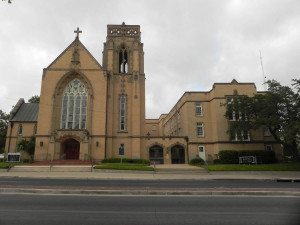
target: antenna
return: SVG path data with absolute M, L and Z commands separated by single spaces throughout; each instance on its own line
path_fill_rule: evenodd
M 266 83 L 266 77 L 264 73 L 263 63 L 261 53 L 261 52 L 259 49 L 260 54 L 260 58 L 261 66 L 262 70 L 263 80 L 264 91 L 266 91 L 267 88 Z

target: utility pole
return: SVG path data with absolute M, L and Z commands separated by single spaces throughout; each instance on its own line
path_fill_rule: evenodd
M 267 90 L 266 77 L 264 73 L 263 63 L 261 53 L 261 52 L 259 49 L 260 55 L 260 59 L 262 71 L 263 79 L 264 92 L 265 91 Z

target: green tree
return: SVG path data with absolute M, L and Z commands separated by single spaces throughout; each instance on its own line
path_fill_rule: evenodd
M 246 96 L 239 96 L 226 103 L 227 108 L 225 116 L 232 121 L 228 132 L 238 132 L 246 130 L 256 130 L 262 127 L 267 127 L 275 140 L 283 146 L 285 156 L 286 155 L 293 155 L 295 160 L 299 160 L 298 151 L 300 128 L 300 79 L 294 79 L 293 82 L 292 87 L 286 86 L 282 86 L 279 82 L 272 80 L 267 81 L 268 87 L 268 91 L 264 94 L 257 94 L 252 97 Z M 236 117 L 233 119 L 233 115 Z
M 0 111 L 0 153 L 3 153 L 4 151 L 6 139 L 7 129 L 8 125 L 9 115 L 4 112 L 1 109 Z
M 40 96 L 36 95 L 32 96 L 28 101 L 30 103 L 39 103 L 40 101 Z
M 11 4 L 12 2 L 12 0 L 8 0 L 8 3 Z M 3 0 L 1 1 L 5 1 L 7 0 Z
M 29 141 L 25 139 L 21 140 L 18 144 L 18 149 L 28 153 L 31 157 L 33 157 L 35 150 L 35 137 L 32 136 Z

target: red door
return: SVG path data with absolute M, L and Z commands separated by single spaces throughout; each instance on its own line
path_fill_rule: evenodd
M 79 155 L 80 143 L 77 141 L 73 139 L 71 139 L 65 142 L 64 150 L 65 156 L 66 154 L 66 159 L 77 159 L 77 160 L 79 159 Z

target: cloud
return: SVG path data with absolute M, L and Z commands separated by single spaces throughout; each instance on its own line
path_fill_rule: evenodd
M 234 78 L 241 82 L 255 82 L 259 90 L 263 90 L 263 78 L 260 63 L 259 50 L 262 54 L 266 77 L 273 78 L 286 85 L 291 83 L 291 79 L 299 76 L 298 60 L 300 56 L 299 34 L 300 20 L 300 2 L 296 0 L 281 1 L 277 0 L 226 0 L 222 1 L 214 0 L 182 0 L 174 1 L 142 0 L 138 1 L 130 0 L 125 2 L 120 0 L 102 1 L 59 0 L 45 1 L 22 0 L 0 6 L 1 35 L 0 50 L 1 85 L 9 99 L 0 94 L 1 109 L 8 112 L 13 104 L 21 97 L 27 99 L 40 92 L 42 69 L 48 66 L 75 38 L 74 30 L 78 27 L 84 32 L 79 36 L 81 41 L 102 65 L 103 44 L 106 40 L 106 32 L 107 24 L 136 24 L 141 25 L 142 39 L 145 55 L 146 93 L 146 113 L 148 118 L 157 118 L 162 113 L 168 113 L 176 103 L 185 91 L 209 91 L 214 82 L 229 82 Z

